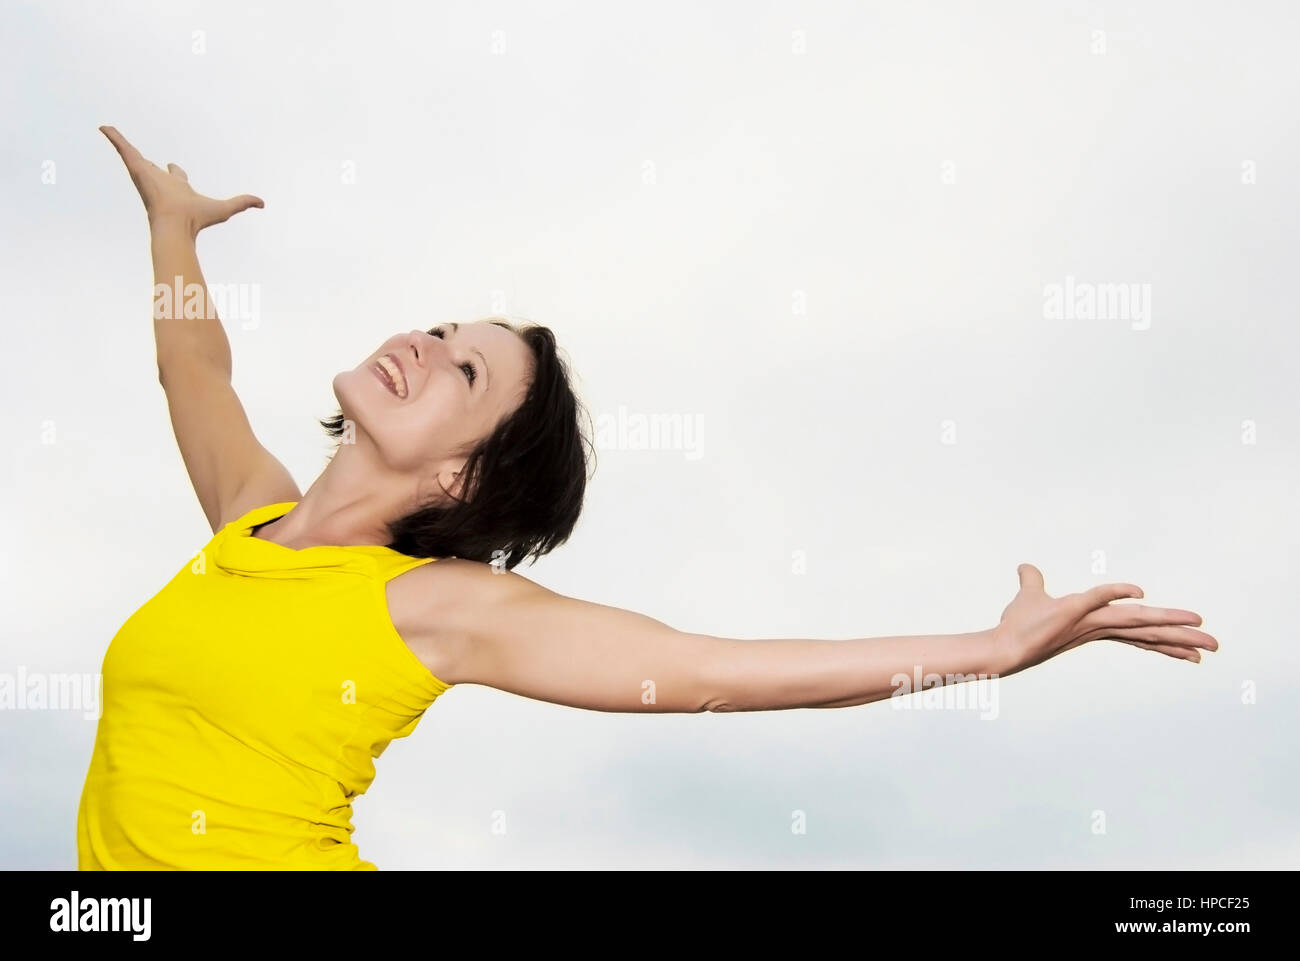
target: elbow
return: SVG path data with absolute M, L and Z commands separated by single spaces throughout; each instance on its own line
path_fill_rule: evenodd
M 766 680 L 761 670 L 755 670 L 754 656 L 756 648 L 744 641 L 703 636 L 708 642 L 704 655 L 695 661 L 691 684 L 698 713 L 729 713 L 766 710 Z
M 736 667 L 734 642 L 727 642 L 726 646 L 719 649 L 716 656 L 702 660 L 694 679 L 699 713 L 731 713 L 749 709 L 744 702 L 748 699 L 742 696 L 747 685 L 742 682 Z
M 714 687 L 709 689 L 711 693 L 704 697 L 697 711 L 699 713 L 730 713 L 745 710 L 731 692 Z

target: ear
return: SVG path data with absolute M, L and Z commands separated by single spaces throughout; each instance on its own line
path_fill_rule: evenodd
M 464 461 L 446 465 L 442 471 L 437 474 L 433 484 L 435 497 L 446 500 L 461 500 L 465 497 L 464 487 L 461 477 L 461 472 L 464 466 Z

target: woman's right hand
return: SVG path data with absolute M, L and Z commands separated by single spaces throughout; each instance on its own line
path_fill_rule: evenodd
M 100 130 L 118 151 L 144 203 L 151 227 L 181 225 L 192 237 L 206 227 L 224 222 L 236 214 L 251 207 L 263 208 L 264 202 L 254 195 L 242 195 L 223 200 L 214 199 L 198 193 L 189 184 L 185 171 L 175 164 L 168 164 L 166 171 L 147 160 L 113 126 L 101 126 Z

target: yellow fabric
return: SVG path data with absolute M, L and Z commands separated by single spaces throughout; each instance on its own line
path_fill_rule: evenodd
M 259 507 L 227 525 L 118 631 L 103 658 L 103 709 L 77 817 L 79 869 L 375 869 L 352 841 L 352 800 L 366 791 L 376 774 L 373 762 L 394 738 L 408 736 L 433 701 L 451 687 L 433 675 L 402 640 L 389 616 L 383 585 L 395 575 L 430 561 L 377 546 L 288 548 L 252 535 L 252 528 L 286 514 L 296 501 Z

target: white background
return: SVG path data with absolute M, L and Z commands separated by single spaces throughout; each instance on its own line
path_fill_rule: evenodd
M 1196 666 L 1111 642 L 1092 644 L 1001 683 L 996 721 L 969 710 L 892 710 L 892 705 L 735 715 L 611 715 L 549 705 L 466 684 L 436 702 L 412 737 L 392 743 L 354 814 L 361 854 L 382 867 L 1300 867 L 1296 766 L 1296 322 L 1298 83 L 1295 8 L 1281 3 L 626 4 L 88 3 L 7 4 L 0 16 L 0 203 L 4 352 L 0 671 L 96 672 L 112 634 L 210 536 L 174 445 L 153 363 L 149 242 L 141 203 L 99 124 L 114 124 L 155 163 L 180 162 L 201 192 L 259 194 L 267 203 L 201 235 L 198 249 L 208 282 L 258 285 L 258 324 L 229 323 L 236 385 L 261 440 L 308 486 L 331 445 L 314 420 L 335 410 L 329 382 L 396 332 L 498 311 L 555 329 L 592 415 L 681 413 L 701 424 L 700 451 L 601 449 L 584 516 L 570 543 L 521 573 L 561 592 L 646 613 L 682 629 L 738 637 L 835 638 L 970 631 L 992 626 L 1016 589 L 1016 564 L 1037 563 L 1053 594 L 1114 580 L 1140 583 L 1152 604 L 1197 609 L 1223 648 Z M 0 712 L 0 865 L 75 867 L 75 818 L 95 725 L 68 711 Z M 1044 285 L 1083 282 L 1151 285 L 1151 322 L 1045 319 Z

